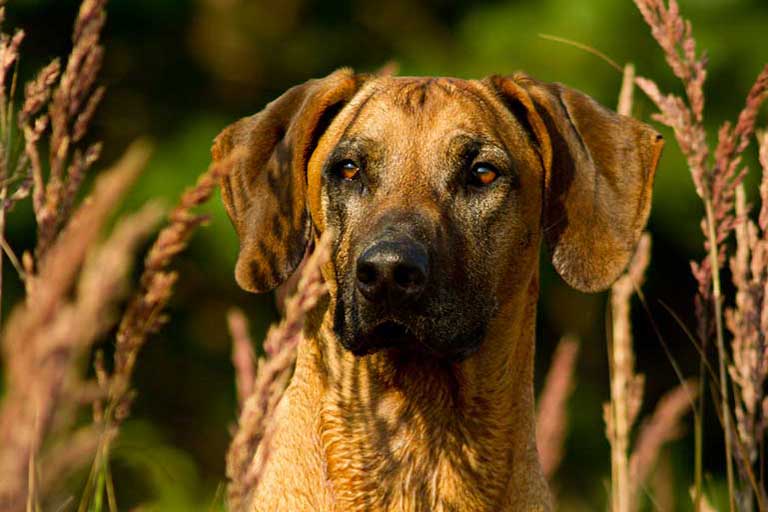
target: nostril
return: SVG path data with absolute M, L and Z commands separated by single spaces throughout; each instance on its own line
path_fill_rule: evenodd
M 393 279 L 398 286 L 405 289 L 414 289 L 421 288 L 426 280 L 426 276 L 422 269 L 416 266 L 406 265 L 399 265 L 395 267 L 393 274 Z
M 377 273 L 375 265 L 369 262 L 361 262 L 357 265 L 356 276 L 358 281 L 363 284 L 368 285 L 372 284 L 376 281 Z

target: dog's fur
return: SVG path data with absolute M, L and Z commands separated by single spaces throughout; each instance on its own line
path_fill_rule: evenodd
M 648 217 L 654 172 L 664 141 L 648 126 L 605 109 L 585 95 L 561 85 L 541 83 L 521 73 L 477 81 L 361 75 L 344 69 L 291 89 L 259 113 L 224 129 L 213 146 L 214 160 L 223 160 L 237 148 L 245 149 L 222 188 L 224 203 L 242 242 L 235 277 L 244 289 L 261 292 L 275 288 L 295 270 L 310 243 L 326 230 L 333 234 L 332 259 L 322 271 L 330 292 L 308 321 L 292 381 L 276 412 L 277 428 L 264 478 L 250 500 L 249 510 L 410 511 L 550 510 L 550 496 L 538 462 L 534 432 L 533 361 L 540 243 L 543 238 L 564 281 L 585 292 L 605 289 L 624 268 Z M 367 302 L 355 289 L 355 262 L 367 245 L 393 234 L 404 235 L 427 248 L 430 269 L 424 294 L 408 306 L 389 308 Z M 499 177 L 489 186 L 476 187 L 467 178 L 474 161 L 491 163 Z M 339 177 L 339 163 L 349 160 L 360 166 L 359 176 L 349 180 Z M 386 320 L 401 328 L 393 338 L 379 328 Z

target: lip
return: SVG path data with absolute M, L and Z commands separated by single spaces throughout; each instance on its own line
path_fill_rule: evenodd
M 394 320 L 385 320 L 375 325 L 366 335 L 370 337 L 396 341 L 414 337 L 409 328 L 401 322 Z
M 418 338 L 407 325 L 397 320 L 388 319 L 379 322 L 365 332 L 364 337 L 367 340 L 365 344 L 373 348 L 392 348 L 396 347 L 411 348 L 420 345 Z
M 378 322 L 364 330 L 361 334 L 355 338 L 356 343 L 345 346 L 356 356 L 366 356 L 383 350 L 398 353 L 416 355 L 457 363 L 462 361 L 474 354 L 479 348 L 479 344 L 473 344 L 465 346 L 450 347 L 439 347 L 422 338 L 411 328 L 405 323 L 392 319 L 386 319 Z
M 421 350 L 422 346 L 421 342 L 411 328 L 404 323 L 400 321 L 388 318 L 377 322 L 373 325 L 367 328 L 357 337 L 356 342 L 353 347 L 349 347 L 352 352 L 356 355 L 365 355 L 388 349 L 403 349 L 408 351 L 417 350 Z
M 443 293 L 407 308 L 392 310 L 363 301 L 351 285 L 334 306 L 334 328 L 343 347 L 355 356 L 366 356 L 383 351 L 430 359 L 459 362 L 476 353 L 484 334 L 484 319 L 464 316 L 449 320 L 457 311 L 450 299 L 446 305 L 441 302 L 448 294 Z M 440 317 L 431 317 L 428 312 L 437 310 L 443 312 Z M 487 312 L 490 308 L 482 308 Z

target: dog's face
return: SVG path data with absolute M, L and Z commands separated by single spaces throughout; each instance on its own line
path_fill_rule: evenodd
M 334 326 L 341 343 L 356 355 L 391 346 L 455 358 L 471 353 L 484 337 L 485 327 L 505 296 L 528 283 L 538 249 L 543 168 L 525 128 L 481 84 L 449 79 L 386 78 L 367 85 L 334 121 L 320 141 L 308 165 L 309 188 L 320 200 L 309 208 L 318 225 L 334 234 L 333 268 L 335 281 Z
M 329 284 L 334 328 L 343 346 L 358 355 L 385 348 L 420 351 L 457 360 L 471 354 L 482 342 L 487 324 L 508 297 L 526 291 L 535 272 L 542 233 L 550 246 L 556 268 L 569 283 L 585 291 L 606 287 L 623 268 L 647 218 L 653 175 L 662 144 L 657 134 L 641 123 L 612 114 L 576 91 L 541 83 L 524 76 L 473 81 L 420 78 L 361 77 L 344 70 L 292 89 L 256 116 L 239 121 L 220 135 L 213 149 L 216 160 L 235 154 L 234 171 L 222 185 L 225 204 L 242 240 L 236 276 L 243 287 L 256 291 L 269 290 L 287 278 L 300 261 L 312 233 L 331 232 L 334 255 L 325 276 Z

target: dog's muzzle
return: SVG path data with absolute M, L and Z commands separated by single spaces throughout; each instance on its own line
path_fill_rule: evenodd
M 345 272 L 334 310 L 334 328 L 343 346 L 354 354 L 361 356 L 384 350 L 393 349 L 405 353 L 456 360 L 460 360 L 474 352 L 482 340 L 488 317 L 494 309 L 485 296 L 468 303 L 469 291 L 474 288 L 467 282 L 463 273 L 455 270 L 460 263 L 449 258 L 438 259 L 440 254 L 453 254 L 440 244 L 440 236 L 428 236 L 429 231 L 420 220 L 409 216 L 406 221 L 389 219 L 383 228 L 376 226 L 371 230 L 376 234 L 361 243 L 353 258 L 351 272 Z
M 348 308 L 338 312 L 345 318 L 342 341 L 347 348 L 358 356 L 382 349 L 397 348 L 409 351 L 424 349 L 421 342 L 423 335 L 421 325 L 424 314 L 430 280 L 430 256 L 426 245 L 411 234 L 388 229 L 365 245 L 356 258 L 350 284 L 353 297 L 349 297 Z

